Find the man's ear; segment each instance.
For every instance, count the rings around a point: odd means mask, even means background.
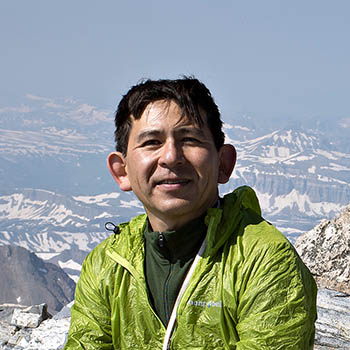
[[[219,153],[220,165],[219,167],[218,182],[219,183],[223,184],[228,182],[232,173],[233,170],[236,163],[236,150],[233,145],[228,144],[224,144],[220,149]]]
[[[128,176],[126,171],[126,167],[125,158],[122,153],[118,152],[113,152],[108,155],[107,160],[107,165],[110,172],[112,176],[119,186],[122,191],[128,191],[132,190]]]

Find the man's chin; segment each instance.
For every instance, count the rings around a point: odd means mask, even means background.
[[[169,215],[170,217],[180,215],[196,210],[194,203],[196,203],[192,200],[181,198],[174,198],[170,199],[164,199],[159,201],[155,205],[153,202],[153,206],[147,208],[145,205],[146,211],[150,211],[154,213],[158,216],[162,216],[163,217]]]
[[[177,200],[166,201],[157,208],[158,214],[164,218],[168,217],[170,221],[176,218],[183,218],[188,217],[190,221],[192,217],[194,218],[203,213],[207,208],[202,207],[198,206],[196,202],[192,200],[184,199],[175,199]]]
[[[189,199],[181,198],[171,198],[173,199],[164,200],[161,204],[159,208],[161,212],[179,212],[186,211],[189,209],[194,207],[194,205],[195,201]]]

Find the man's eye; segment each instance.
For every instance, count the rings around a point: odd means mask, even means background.
[[[200,142],[197,138],[191,137],[185,137],[181,140],[183,140],[183,142],[196,143],[200,143]]]
[[[144,147],[158,145],[160,144],[160,141],[155,139],[149,139],[151,140],[146,140],[146,141],[142,143],[142,147]]]

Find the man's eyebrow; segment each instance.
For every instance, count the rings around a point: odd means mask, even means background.
[[[182,126],[184,127],[179,127],[179,128],[175,130],[175,132],[181,135],[186,134],[186,135],[189,134],[201,137],[204,137],[205,135],[205,134],[201,128],[196,127],[192,127]]]
[[[161,133],[161,131],[157,129],[144,129],[146,130],[142,130],[137,136],[137,141],[140,142],[144,140],[145,138],[152,137],[156,137],[160,135]]]

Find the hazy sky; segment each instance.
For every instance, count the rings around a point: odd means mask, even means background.
[[[114,109],[122,94],[141,78],[175,78],[182,74],[194,74],[210,88],[223,113],[227,116],[249,114],[262,117],[301,118],[317,118],[350,117],[350,1],[309,0],[277,1],[179,0],[175,1],[157,0],[132,1],[62,0],[0,0],[0,107],[13,106],[27,103],[25,95],[30,94],[48,97],[72,97],[102,108]]]

